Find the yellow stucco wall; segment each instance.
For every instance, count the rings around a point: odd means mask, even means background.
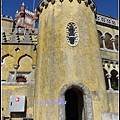
[[[2,85],[2,105],[3,109],[2,112],[2,116],[10,116],[10,112],[8,111],[10,102],[10,96],[26,96],[27,103],[26,108],[27,106],[26,117],[31,117],[29,118],[33,117],[33,112],[34,114],[33,110],[34,102],[34,88],[32,84],[28,84],[26,85]],[[22,118],[12,118],[12,120],[22,120]],[[17,114],[16,115],[17,117]]]
[[[13,20],[10,20],[2,19],[1,24],[2,24],[1,28],[2,27],[5,33],[8,40],[9,40],[11,35],[9,34],[12,32],[13,24]]]
[[[119,94],[117,93],[112,94],[114,93],[108,93],[108,97],[107,95],[108,99],[109,109],[110,113],[118,115],[119,113],[118,114],[119,109],[119,105],[118,107],[119,101],[118,103],[119,99]]]
[[[1,69],[2,67],[2,79],[6,80],[7,82],[8,80],[8,75],[9,71],[13,71],[15,70],[14,68],[14,64],[20,65],[18,66],[20,67],[16,70],[21,71],[32,71],[32,65],[35,64],[36,58],[36,51],[33,51],[34,46],[32,45],[12,45],[8,44],[10,45],[3,45],[2,48],[2,57],[5,58],[5,62],[6,63],[2,64]],[[19,48],[19,50],[17,51],[14,49]]]

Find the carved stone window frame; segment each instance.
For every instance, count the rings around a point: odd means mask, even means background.
[[[27,82],[25,83],[27,83],[31,82],[31,78],[32,72],[30,71],[17,71],[16,77],[22,75],[20,76],[24,76],[26,78]],[[16,72],[12,71],[9,71],[8,82],[14,82],[19,83],[16,81],[14,81],[14,73]]]
[[[79,36],[78,27],[76,23],[72,21],[71,21],[67,24],[66,29],[66,38],[68,45],[73,46],[77,46],[79,41]],[[74,30],[74,37],[73,35],[74,39],[74,44],[72,44],[70,43],[70,39],[68,39],[72,36],[69,35],[70,27],[72,26]]]

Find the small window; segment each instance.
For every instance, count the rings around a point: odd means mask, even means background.
[[[74,34],[74,30],[72,25],[69,30],[69,36],[70,44],[74,44],[75,37]]]
[[[66,35],[67,41],[67,43],[71,46],[76,46],[78,43],[79,38],[78,40],[79,37],[78,32],[78,28],[76,24],[72,22],[71,22],[67,24],[66,31],[67,37]]]
[[[27,82],[26,78],[25,77],[21,75],[22,76],[17,76],[16,79],[17,82]]]
[[[4,57],[1,61],[1,65],[4,64],[5,64],[5,59]]]

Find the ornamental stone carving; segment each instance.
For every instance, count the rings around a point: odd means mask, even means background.
[[[77,46],[79,41],[79,35],[78,28],[76,24],[77,23],[71,22],[70,21],[67,25],[66,30],[66,37],[67,43],[71,46]],[[72,41],[72,43],[70,39],[74,39]],[[72,34],[71,36],[71,32],[73,32]],[[73,31],[70,31],[71,30]]]

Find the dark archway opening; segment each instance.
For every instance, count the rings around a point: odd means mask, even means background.
[[[106,86],[106,90],[110,89],[109,88],[109,85],[107,76],[107,72],[108,74],[107,69],[106,71],[103,67],[104,73],[105,80]]]
[[[83,102],[83,96],[82,92],[77,90],[78,89],[69,89],[65,94],[65,99],[66,103],[65,108],[66,116],[66,120],[83,120],[84,115],[83,112],[83,105],[84,107]]]
[[[112,70],[111,72],[111,76],[112,74],[110,81],[111,79],[111,85],[114,90],[118,90],[118,77],[117,79],[118,72],[116,70]]]
[[[115,37],[115,47],[118,51],[119,49],[119,39],[118,41],[119,36],[117,34]]]
[[[109,40],[113,37],[108,33],[106,33],[105,36],[105,45],[107,49],[109,49],[113,50],[113,45],[111,40]]]
[[[100,47],[101,48],[103,48],[103,42],[101,37],[102,35],[102,34],[98,29],[98,36]]]

